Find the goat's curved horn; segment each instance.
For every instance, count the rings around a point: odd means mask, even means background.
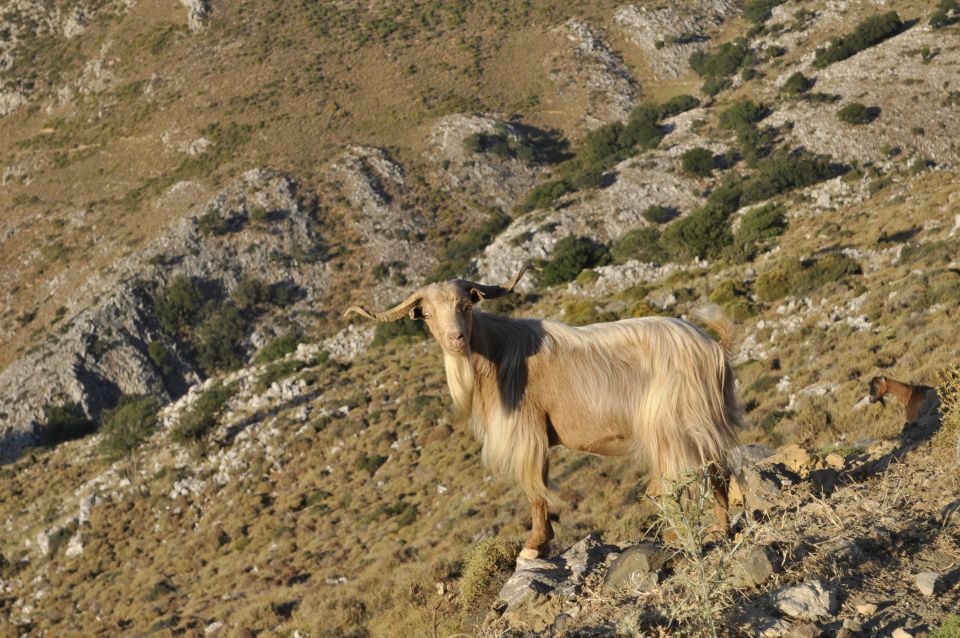
[[[352,313],[360,315],[367,318],[383,322],[397,321],[407,314],[410,310],[420,302],[421,298],[420,291],[416,291],[403,301],[391,308],[382,312],[371,312],[360,306],[356,305],[349,307],[344,313],[344,318]]]
[[[523,276],[527,270],[531,269],[536,270],[537,268],[530,263],[526,263],[521,267],[516,275],[510,280],[500,285],[491,285],[479,284],[467,281],[462,282],[463,286],[468,289],[474,289],[479,292],[484,299],[494,299],[505,295],[511,292]]]

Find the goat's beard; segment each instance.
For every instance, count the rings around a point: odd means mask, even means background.
[[[469,414],[471,410],[474,387],[474,375],[470,361],[469,348],[462,354],[451,353],[445,350],[443,352],[445,369],[449,391],[456,407],[462,414]]]

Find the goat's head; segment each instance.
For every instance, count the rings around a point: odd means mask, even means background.
[[[887,385],[887,380],[885,376],[878,376],[870,380],[869,389],[870,402],[873,403],[880,402],[881,404],[885,404],[884,397],[888,390]]]
[[[371,312],[359,306],[352,306],[345,311],[344,316],[353,313],[382,322],[396,321],[406,316],[416,320],[424,320],[436,340],[445,351],[451,354],[462,355],[468,353],[473,326],[473,305],[484,299],[493,299],[510,293],[530,266],[525,264],[513,279],[501,285],[486,285],[460,279],[429,284],[420,288],[394,307],[382,312]]]

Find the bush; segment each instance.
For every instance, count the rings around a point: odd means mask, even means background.
[[[601,245],[586,237],[575,237],[570,235],[558,241],[554,247],[552,258],[542,269],[538,274],[538,283],[542,286],[550,286],[570,281],[576,278],[582,270],[609,263],[610,255],[605,246]]]
[[[826,47],[816,50],[814,65],[817,68],[824,68],[835,62],[846,59],[863,50],[895,35],[906,27],[895,10],[887,13],[872,16],[862,21],[852,33],[835,39]]]
[[[664,224],[672,220],[676,215],[674,210],[669,208],[657,205],[652,205],[643,211],[642,215],[648,222],[658,224]]]
[[[694,51],[688,60],[691,68],[701,76],[728,77],[734,74],[744,65],[749,65],[750,59],[748,44],[744,38],[739,38],[732,42],[725,43],[712,53],[707,53],[703,51]]]
[[[957,454],[956,462],[960,463],[960,366],[956,365],[940,371],[937,392],[941,405],[941,429],[934,435],[933,444],[936,449]],[[960,638],[960,622],[957,623],[958,637]]]
[[[60,405],[46,406],[45,411],[45,420],[39,427],[37,433],[38,444],[51,447],[63,442],[81,438],[96,431],[96,424],[88,418],[80,404],[76,402],[69,402]]]
[[[713,205],[708,204],[694,211],[687,216],[671,224],[662,235],[664,247],[672,253],[688,258],[696,257],[705,258],[712,258],[720,255],[724,248],[732,243],[732,236],[727,221],[732,211],[728,207]]]
[[[229,224],[217,210],[211,208],[197,219],[197,227],[201,234],[205,236],[214,235],[221,235],[226,234],[229,230]]]
[[[301,332],[295,330],[286,333],[275,338],[258,351],[252,363],[259,364],[271,362],[295,351],[300,344],[305,342],[306,338]]]
[[[372,477],[376,472],[388,459],[388,457],[381,455],[364,455],[358,459],[356,466],[360,470],[366,472]]]
[[[170,376],[174,371],[174,360],[168,349],[161,343],[157,341],[153,341],[148,344],[148,356],[163,376]]]
[[[207,373],[222,369],[237,369],[245,362],[245,350],[243,344],[246,338],[247,323],[234,305],[224,305],[216,310],[203,322],[198,331],[197,360]]]
[[[748,98],[741,98],[721,112],[718,119],[719,126],[724,129],[737,130],[751,125],[761,120],[767,115],[767,111],[762,105],[758,105]]]
[[[661,106],[661,118],[668,118],[690,110],[699,106],[701,101],[693,96],[684,94],[675,96],[671,98]]]
[[[743,7],[743,13],[744,17],[754,23],[761,24],[767,21],[771,14],[773,8],[783,3],[784,0],[748,0]]]
[[[520,548],[520,542],[493,537],[481,540],[471,550],[465,560],[459,588],[459,604],[464,615],[475,614],[485,607],[486,598],[492,595],[500,581],[504,580],[513,570]]]
[[[102,416],[100,452],[110,458],[119,458],[128,456],[152,434],[157,425],[157,414],[161,404],[155,397],[136,395],[123,395],[114,409],[105,411]]]
[[[212,386],[199,397],[187,412],[183,414],[171,430],[170,437],[173,442],[181,444],[199,444],[215,426],[220,415],[228,401],[237,393],[237,382],[227,385],[220,384]]]
[[[781,204],[772,203],[749,210],[741,220],[740,226],[734,238],[733,247],[733,257],[739,261],[752,260],[762,248],[766,240],[781,235],[787,228],[785,209]]]
[[[853,125],[858,125],[870,123],[879,115],[879,108],[875,107],[869,108],[861,103],[855,102],[851,102],[841,108],[837,112],[837,117],[844,122]]]
[[[928,635],[928,638],[960,638],[960,616],[953,614],[949,614],[939,626]]]
[[[788,95],[793,96],[799,95],[809,90],[812,85],[811,81],[801,72],[797,71],[790,76],[784,84],[782,88],[782,92]]]
[[[621,264],[632,259],[648,262],[662,262],[667,260],[668,256],[660,243],[660,232],[656,227],[649,226],[642,228],[630,230],[615,241],[610,250],[611,255],[615,263]]]
[[[840,253],[830,253],[817,259],[801,262],[799,268],[782,264],[758,277],[756,284],[757,297],[764,301],[774,301],[788,294],[798,296],[808,294],[834,282],[842,281],[851,276],[862,274],[862,269],[856,260]]]
[[[740,281],[726,280],[719,284],[709,296],[709,301],[722,306],[734,321],[741,321],[753,315],[753,305],[749,297],[749,291],[746,285]]]
[[[683,153],[681,160],[681,164],[683,172],[693,176],[706,177],[711,175],[713,170],[716,166],[716,161],[712,152],[705,148],[697,147],[688,150]]]
[[[557,179],[540,184],[531,191],[522,204],[519,205],[518,212],[525,213],[534,210],[553,206],[555,202],[563,196],[575,190],[573,185],[569,180],[563,179]]]
[[[708,96],[715,96],[721,92],[732,86],[732,81],[727,78],[715,76],[709,76],[704,82],[700,89],[702,93]]]
[[[469,267],[470,259],[483,250],[499,234],[510,224],[511,218],[498,208],[485,209],[489,215],[488,219],[482,226],[468,231],[463,238],[449,243],[444,252],[443,259],[428,279],[429,282],[441,281],[458,278],[464,275]]]
[[[740,204],[744,205],[765,200],[776,195],[798,188],[803,188],[836,176],[836,170],[831,164],[828,157],[816,156],[804,151],[790,153],[783,151],[761,161],[758,165],[756,173],[739,184]]]
[[[192,278],[181,274],[174,277],[163,296],[154,299],[154,308],[161,326],[167,333],[174,335],[181,333],[194,324],[201,316],[205,301],[205,296],[198,282]]]
[[[424,322],[411,319],[408,317],[404,317],[398,321],[377,323],[371,343],[372,347],[383,345],[395,339],[401,338],[420,339],[426,338],[429,334]]]

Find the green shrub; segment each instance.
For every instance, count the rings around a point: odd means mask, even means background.
[[[197,223],[198,229],[202,235],[206,236],[213,235],[222,235],[227,233],[230,229],[227,220],[222,216],[218,210],[211,208],[197,219]]]
[[[305,342],[306,338],[300,331],[294,330],[278,336],[261,348],[253,359],[253,363],[260,364],[271,362],[295,351],[300,344]]]
[[[953,614],[949,614],[939,626],[928,635],[928,638],[960,638],[960,616]]]
[[[862,269],[856,260],[840,253],[830,253],[816,259],[804,261],[797,265],[782,263],[758,277],[756,284],[756,293],[758,298],[767,302],[775,301],[789,294],[796,296],[804,295],[820,289],[832,283],[842,281],[851,276],[862,274]]]
[[[895,35],[906,27],[895,10],[882,14],[875,15],[865,19],[855,28],[853,32],[835,39],[827,46],[816,51],[814,63],[815,68],[824,68],[835,62],[846,59],[863,50]]]
[[[707,149],[699,147],[695,147],[684,152],[681,158],[681,164],[683,172],[693,176],[706,177],[712,174],[713,170],[716,166],[716,161],[712,152]]]
[[[765,23],[770,16],[773,8],[783,3],[785,0],[748,0],[743,7],[743,14],[746,19],[758,24]]]
[[[510,135],[506,127],[499,124],[493,132],[476,132],[464,138],[464,149],[470,154],[487,153],[506,159],[513,159],[529,164],[543,164],[555,162],[565,157],[568,143],[557,131],[550,130],[546,131],[525,127],[523,136],[519,137]]]
[[[520,542],[493,537],[481,540],[470,551],[465,560],[459,587],[459,604],[463,614],[474,614],[481,610],[498,585],[512,572],[520,549]]]
[[[708,76],[701,87],[701,92],[706,95],[711,97],[716,95],[732,86],[732,81],[728,78],[716,76]]]
[[[876,107],[869,108],[862,103],[854,102],[850,102],[837,111],[837,117],[842,121],[849,124],[856,125],[866,124],[871,122],[876,118],[880,110]]]
[[[39,426],[36,433],[38,444],[51,447],[63,442],[81,438],[96,431],[96,424],[88,418],[80,404],[76,402],[69,402],[59,405],[48,405],[45,409],[45,420]]]
[[[612,244],[610,253],[615,263],[621,264],[632,259],[648,262],[662,262],[667,260],[668,256],[660,243],[660,232],[656,227],[648,226],[643,228],[633,229],[625,233]]]
[[[154,308],[161,326],[168,334],[175,335],[181,333],[198,321],[202,314],[206,298],[198,282],[192,278],[181,274],[173,278],[164,295],[154,300]]]
[[[167,348],[161,343],[157,341],[153,341],[148,344],[148,356],[163,376],[168,376],[174,373],[174,361],[173,357]]]
[[[765,241],[782,234],[787,228],[785,209],[781,204],[771,203],[753,209],[744,214],[737,232],[734,237],[733,248],[734,258],[740,261],[752,260],[764,245]]]
[[[719,126],[724,129],[737,130],[751,125],[763,119],[766,115],[767,111],[762,105],[758,105],[748,98],[741,98],[721,112],[718,119]]]
[[[157,425],[157,414],[161,404],[155,397],[136,395],[123,395],[114,409],[103,412],[102,417],[100,452],[106,456],[114,459],[128,456],[152,434]]]
[[[775,301],[790,294],[794,281],[794,270],[788,267],[784,264],[780,264],[759,275],[755,284],[755,292],[758,299],[762,301],[769,302]]]
[[[534,188],[528,195],[522,204],[518,205],[518,212],[524,213],[543,208],[547,208],[554,205],[556,201],[565,195],[575,190],[572,182],[566,179],[558,179],[543,183]]]
[[[802,94],[809,90],[813,83],[801,72],[798,71],[790,76],[784,84],[782,88],[782,92],[790,96],[794,96]]]
[[[685,94],[672,97],[661,106],[661,118],[668,118],[690,110],[699,106],[701,102],[696,97]]]
[[[698,50],[691,54],[689,61],[690,67],[701,76],[728,77],[734,74],[746,63],[750,63],[749,47],[745,38],[739,38],[732,42],[725,43],[711,53]]]
[[[732,235],[727,221],[732,211],[724,207],[707,204],[667,227],[662,236],[665,249],[679,256],[687,258],[697,257],[704,258],[712,258],[720,255],[723,249],[732,242]]]
[[[201,325],[197,333],[197,360],[207,373],[218,370],[239,368],[245,361],[245,350],[243,344],[246,338],[247,323],[235,306],[227,304],[220,307],[211,313]]]
[[[722,306],[734,321],[741,321],[753,315],[753,304],[750,300],[748,287],[742,282],[734,280],[724,280],[709,294],[709,301]]]
[[[237,393],[237,382],[228,385],[218,384],[213,386],[200,395],[188,411],[182,415],[178,421],[171,429],[170,437],[173,442],[181,444],[196,444],[203,440],[212,429],[216,426],[218,418],[229,400]]]
[[[359,470],[366,472],[372,477],[380,467],[388,460],[388,456],[378,455],[364,455],[358,459],[356,465]]]
[[[497,208],[484,208],[488,215],[487,221],[482,225],[469,231],[460,239],[448,243],[441,262],[427,281],[442,281],[461,277],[468,271],[470,259],[479,253],[487,246],[510,224],[511,218],[501,210]]]
[[[263,310],[264,306],[271,305],[279,307],[289,306],[295,298],[294,286],[285,282],[280,282],[270,285],[256,278],[247,278],[239,282],[230,293],[230,297],[237,309],[247,317],[253,317]]]
[[[551,260],[545,264],[538,274],[538,283],[542,286],[550,286],[573,280],[582,270],[609,263],[610,255],[605,246],[598,244],[589,238],[570,235],[558,241],[554,247]]]
[[[642,215],[648,222],[656,224],[664,224],[670,221],[676,216],[675,211],[669,208],[657,205],[652,205],[643,211]]]
[[[415,320],[408,317],[403,317],[402,319],[392,322],[383,322],[377,324],[374,332],[374,336],[371,342],[371,346],[375,347],[383,345],[395,339],[401,338],[422,339],[427,337],[429,333],[424,322]]]
[[[790,153],[783,151],[761,161],[758,165],[756,173],[742,182],[739,187],[741,199],[740,204],[744,205],[765,200],[778,194],[809,186],[835,176],[836,172],[828,157],[816,156],[805,151]]]

